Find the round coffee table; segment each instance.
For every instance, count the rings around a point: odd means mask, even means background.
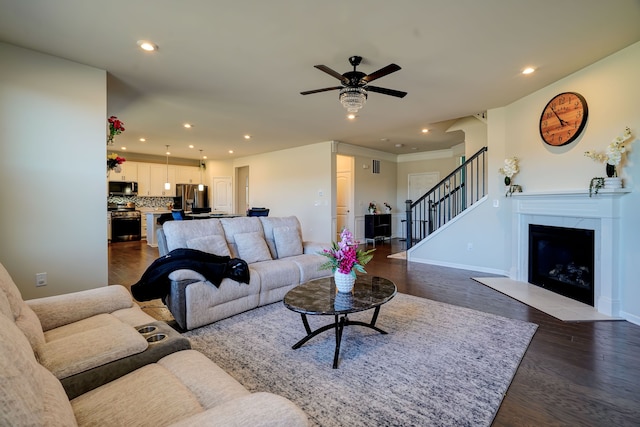
[[[293,288],[285,296],[283,301],[285,306],[292,311],[300,313],[307,335],[291,347],[296,349],[318,334],[331,329],[335,329],[336,341],[336,346],[334,355],[333,368],[337,368],[343,328],[350,325],[356,325],[368,327],[384,334],[388,333],[375,326],[381,305],[392,299],[397,294],[397,289],[394,283],[387,279],[366,274],[357,276],[353,291],[349,293],[337,293],[333,276],[314,280]],[[307,320],[307,315],[334,315],[334,322],[312,331]],[[374,309],[372,320],[368,323],[350,320],[347,314]]]

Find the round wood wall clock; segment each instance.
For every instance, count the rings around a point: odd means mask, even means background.
[[[545,143],[554,146],[560,146],[568,144],[574,141],[583,131],[587,121],[588,115],[588,107],[585,98],[579,94],[574,92],[565,92],[557,95],[548,102],[541,114],[539,127],[541,137]]]

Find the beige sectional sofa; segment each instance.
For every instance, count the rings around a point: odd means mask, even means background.
[[[152,363],[146,357],[144,367],[135,367],[125,374],[113,362],[130,361],[156,344],[147,342],[145,332],[131,325],[162,326],[163,322],[155,322],[134,304],[126,289],[114,286],[25,302],[5,268],[0,263],[0,426],[223,426],[306,426],[308,422],[305,414],[289,400],[269,393],[251,393],[202,354],[195,351],[170,349],[169,353]],[[83,381],[91,383],[91,390],[71,397],[61,381],[84,372]],[[105,371],[94,371],[102,362],[109,368]],[[122,375],[102,382],[113,371]],[[123,365],[127,369],[136,365],[128,362]],[[102,384],[96,387],[95,379]]]
[[[166,222],[158,231],[158,245],[161,257],[174,249],[185,248],[196,249],[217,255],[243,259],[250,267],[250,284],[244,284],[225,278],[218,288],[210,283],[200,274],[191,270],[178,270],[170,274],[171,290],[165,301],[180,327],[188,330],[205,325],[256,307],[280,301],[290,289],[307,281],[331,275],[331,270],[318,269],[327,259],[317,253],[330,245],[303,241],[300,223],[295,216],[283,217],[252,217],[216,218],[199,220]]]

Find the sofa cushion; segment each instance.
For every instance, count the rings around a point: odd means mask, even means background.
[[[266,242],[272,254],[273,258],[277,258],[281,257],[278,253],[275,242],[273,229],[281,227],[285,227],[296,228],[302,237],[301,227],[297,217],[295,216],[290,216],[288,217],[260,217]]]
[[[285,227],[277,227],[273,229],[273,235],[277,254],[277,258],[281,258],[299,255],[303,254],[303,247],[300,233],[297,227],[283,226]]]
[[[182,383],[179,379],[165,368],[156,363],[145,366],[117,379],[79,396],[70,401],[79,426],[133,426],[137,425],[160,426],[165,426],[195,414],[201,413],[204,409],[197,399]]]
[[[193,239],[204,236],[213,235],[224,235],[224,231],[219,219],[215,218],[203,219],[188,221],[169,221],[164,223],[162,227],[166,238],[168,252],[180,248],[187,248],[187,241]]]
[[[270,260],[272,259],[271,254],[262,234],[258,232],[251,232],[249,233],[239,233],[235,234],[235,241],[238,253],[238,256],[249,264],[257,262]]]
[[[187,248],[199,250],[208,253],[220,256],[230,256],[230,252],[227,245],[225,237],[221,235],[209,235],[187,240]]]
[[[30,345],[26,338],[13,321],[5,316],[0,316],[0,408],[0,425],[5,426],[77,426],[76,421],[66,394],[60,382],[48,371],[37,362]]]
[[[33,350],[37,353],[38,347],[44,343],[44,336],[41,323],[38,317],[22,298],[21,294],[7,270],[0,263],[0,290],[3,294],[2,311],[23,333],[27,338]]]
[[[54,374],[57,378],[62,379],[70,376],[146,350],[148,346],[146,339],[131,326],[124,323],[109,314],[102,314],[51,330],[44,333],[48,342],[41,347],[40,356],[41,363]]]
[[[235,238],[235,234],[254,232],[260,233],[264,237],[263,229],[259,217],[235,217],[233,218],[221,218],[220,221],[224,230],[224,234],[231,253],[232,258],[239,258],[240,256],[237,249]]]

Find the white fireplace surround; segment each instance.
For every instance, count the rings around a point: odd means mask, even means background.
[[[510,278],[522,282],[528,282],[529,241],[529,224],[594,230],[594,304],[597,311],[606,315],[615,317],[619,316],[620,306],[620,281],[619,277],[620,241],[620,197],[631,191],[627,189],[602,189],[590,198],[587,190],[515,193],[513,197],[514,201],[513,218],[513,251],[514,255]]]

